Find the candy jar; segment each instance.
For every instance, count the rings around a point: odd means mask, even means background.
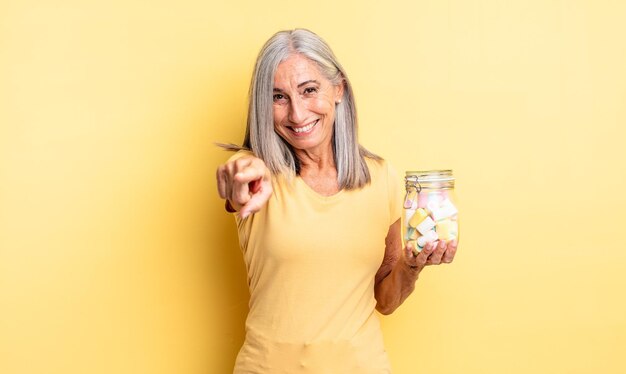
[[[458,213],[454,191],[455,180],[452,174],[452,170],[432,170],[430,171],[407,171],[405,178],[406,193],[403,206],[402,235],[405,246],[410,243],[416,253],[421,251],[427,243],[440,240],[451,241],[458,238],[459,233],[458,224]]]

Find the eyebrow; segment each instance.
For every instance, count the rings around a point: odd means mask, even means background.
[[[310,83],[314,83],[319,84],[319,82],[315,80],[310,80],[303,82],[299,84],[298,85],[297,87],[299,88],[305,85]]]
[[[316,80],[308,80],[303,82],[299,84],[298,84],[297,88],[299,88],[310,83],[314,83],[319,85],[319,82]],[[273,87],[273,91],[278,92],[282,92],[284,91],[280,89],[275,87],[274,89]]]

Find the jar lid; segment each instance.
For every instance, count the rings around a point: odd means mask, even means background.
[[[411,176],[416,177],[421,181],[428,182],[441,182],[454,181],[455,178],[452,174],[452,169],[446,170],[437,170],[415,171],[406,171],[406,175],[407,177]]]

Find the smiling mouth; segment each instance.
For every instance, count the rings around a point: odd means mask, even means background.
[[[300,127],[294,127],[288,126],[289,129],[297,134],[305,134],[311,132],[314,127],[319,123],[319,119],[310,124]]]

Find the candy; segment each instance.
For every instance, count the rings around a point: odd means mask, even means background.
[[[427,210],[421,209],[417,209],[411,218],[408,222],[408,223],[410,227],[417,227],[422,221],[428,217],[428,212],[425,211]]]
[[[440,240],[444,241],[457,240],[459,231],[457,220],[458,210],[454,202],[454,178],[451,170],[432,170],[430,171],[407,171],[405,179],[406,187],[406,193],[404,201],[405,212],[403,216],[403,237],[406,241],[414,242],[417,248],[421,249],[427,244]]]
[[[413,233],[415,230],[414,228],[410,227],[406,230],[405,236],[404,234],[404,239],[408,241],[413,234]]]
[[[449,219],[445,219],[436,223],[436,230],[438,235],[440,239],[445,240],[452,240],[458,236],[458,226],[457,222]]]
[[[418,194],[418,200],[417,198],[418,204],[418,208],[426,208],[428,203],[427,194],[423,193],[419,193],[421,194]]]
[[[417,243],[420,248],[422,248],[428,243],[433,242],[439,239],[438,233],[433,230],[432,230],[430,231],[429,231],[424,235],[417,238]]]
[[[426,193],[427,205],[430,203],[433,203],[437,205],[441,204],[441,203],[444,199],[441,192],[439,191],[434,191],[432,192]]]
[[[405,240],[411,240],[415,239],[414,236],[418,235],[415,228],[409,227],[405,235]]]
[[[417,231],[418,231],[423,235],[424,235],[430,230],[434,228],[436,224],[431,217],[426,217],[420,224],[416,226]]]
[[[431,214],[434,212],[439,210],[440,209],[439,204],[433,201],[432,201],[428,203],[426,208]]]
[[[458,212],[457,208],[453,204],[449,199],[444,199],[437,207],[435,204],[431,203],[428,204],[428,209],[431,213],[432,216],[435,221],[440,221],[447,218],[451,217],[457,214]]]

